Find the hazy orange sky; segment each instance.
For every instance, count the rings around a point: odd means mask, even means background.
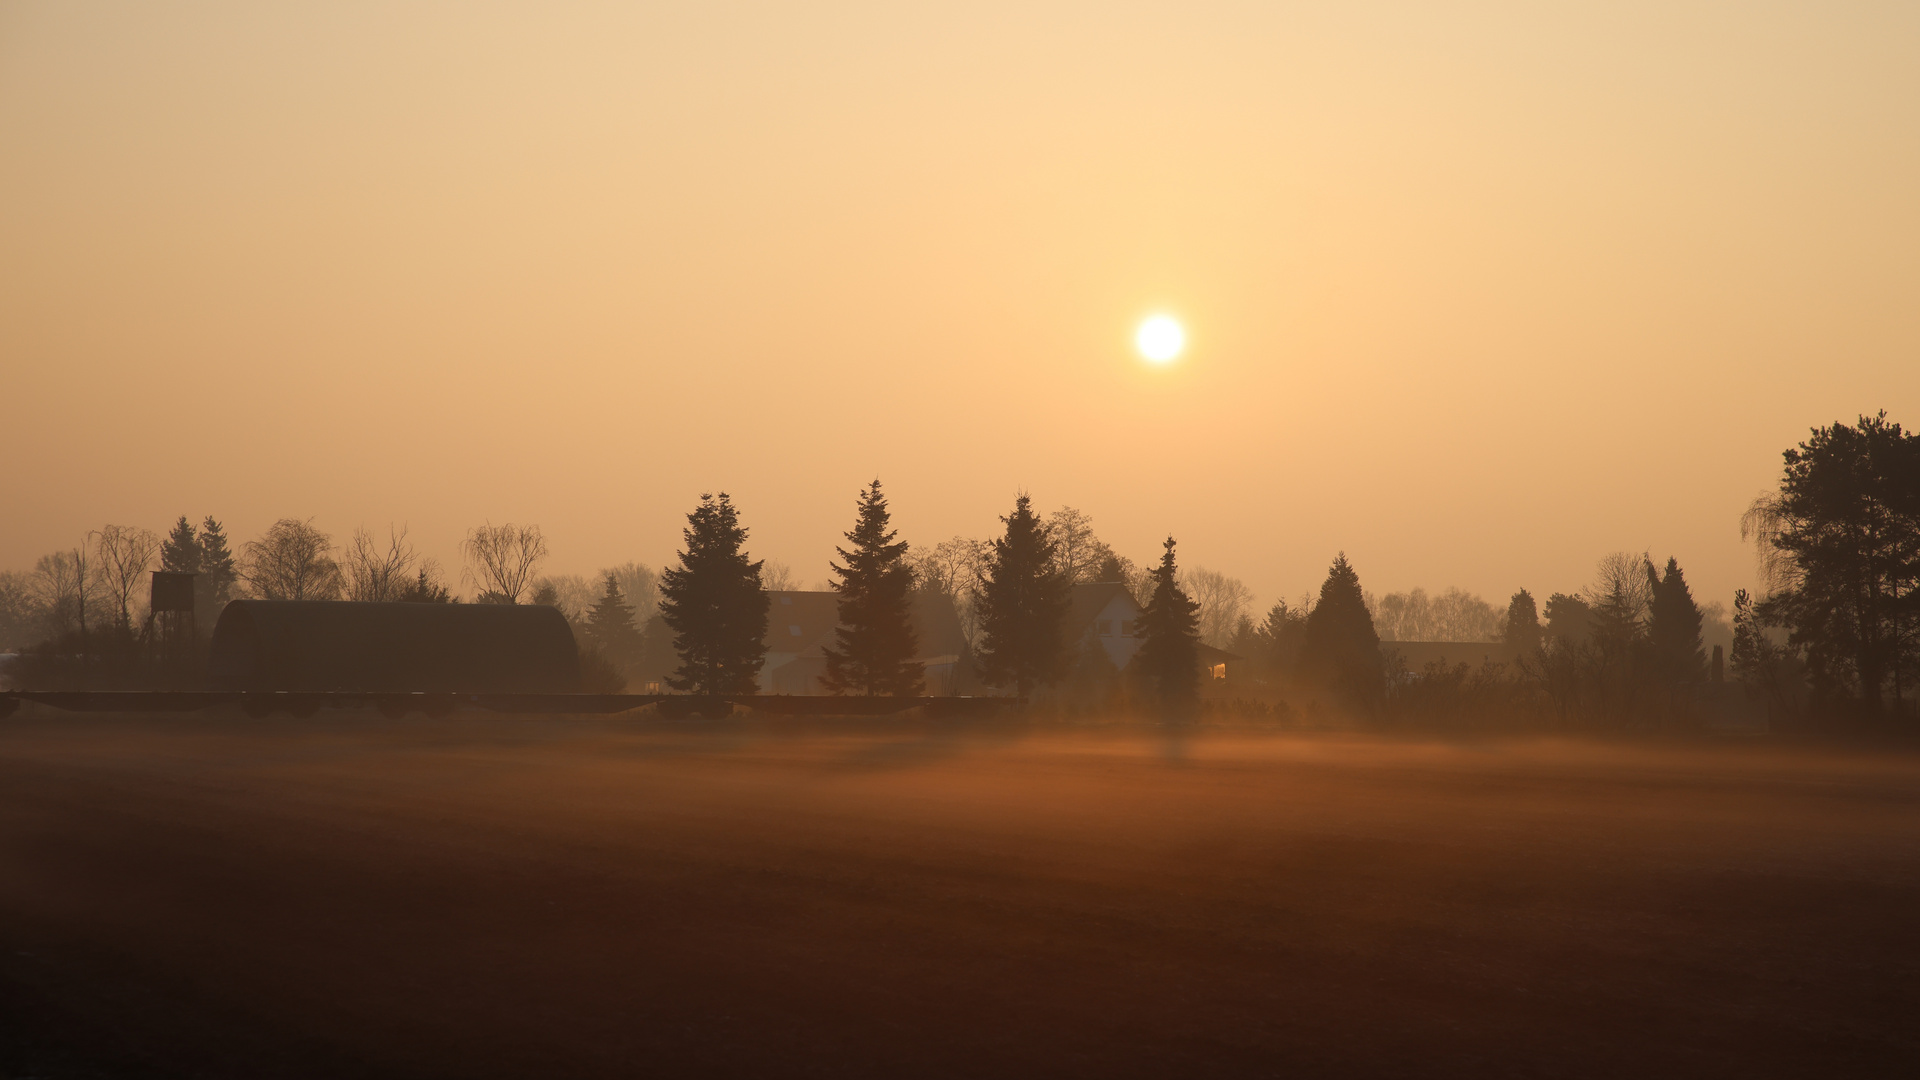
[[[221,516],[239,542],[281,516],[311,517],[337,537],[394,520],[451,568],[463,529],[484,520],[540,523],[559,573],[669,558],[699,492],[730,490],[754,533],[750,548],[818,581],[863,482],[882,477],[908,540],[990,534],[1018,490],[1090,511],[1103,538],[1143,562],[1171,530],[1186,561],[1242,576],[1264,602],[1316,588],[1334,551],[1347,550],[1369,589],[1572,590],[1610,549],[1678,555],[1703,600],[1752,580],[1737,516],[1808,427],[1882,408],[1920,425],[1920,3],[1128,3],[89,4],[0,2],[0,392],[5,401],[0,568],[19,568],[107,521],[162,529],[178,514]],[[1184,320],[1192,345],[1175,366],[1150,370],[1129,347],[1136,322],[1160,309]]]

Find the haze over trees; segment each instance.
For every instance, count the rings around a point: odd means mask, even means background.
[[[1159,663],[1187,635],[1166,612],[1186,610],[1194,645],[1225,650],[1225,667],[1194,665],[1201,699],[1336,711],[1377,723],[1467,723],[1484,716],[1570,728],[1677,728],[1744,711],[1784,726],[1851,717],[1915,716],[1920,686],[1920,441],[1881,414],[1819,428],[1786,455],[1779,490],[1757,499],[1740,524],[1760,556],[1764,590],[1735,592],[1731,606],[1695,597],[1681,558],[1621,550],[1600,557],[1586,586],[1545,596],[1517,588],[1503,611],[1461,588],[1370,594],[1345,556],[1336,557],[1317,595],[1251,612],[1251,591],[1231,575],[1163,560],[1144,573],[1095,533],[1092,515],[1068,505],[1042,517],[1023,493],[991,541],[958,536],[924,547],[901,542],[877,481],[861,494],[856,522],[832,567],[841,620],[825,649],[828,690],[856,694],[913,694],[918,681],[913,612],[951,605],[966,645],[956,664],[997,692],[1084,708],[1162,707],[1186,677]],[[194,574],[202,637],[228,598],[459,602],[433,560],[419,556],[403,528],[357,529],[343,550],[310,519],[282,518],[233,553],[219,520],[180,515],[163,537],[139,526],[106,524],[22,571],[0,572],[0,651],[26,652],[5,677],[78,686],[136,685],[158,629],[146,607],[148,570]],[[538,575],[548,549],[537,525],[471,529],[461,547],[478,602],[550,604],[573,625],[584,652],[605,661],[596,684],[751,693],[761,663],[768,591],[798,584],[789,567],[750,560],[731,501],[706,495],[690,517],[679,565],[663,576],[632,560],[594,573]],[[1154,617],[1130,620],[1072,608],[1075,586],[1119,584]],[[1066,627],[1069,609],[1099,626]],[[1088,592],[1089,605],[1107,605],[1113,593]]]
[[[1188,596],[1195,605],[1198,637],[1213,647],[1226,647],[1247,612],[1253,598],[1252,590],[1239,580],[1220,572],[1204,568],[1181,572],[1178,584],[1182,595]],[[1156,575],[1153,586],[1156,596],[1159,585]]]
[[[1503,620],[1497,610],[1485,600],[1458,588],[1451,587],[1432,597],[1421,587],[1402,593],[1390,593],[1378,598],[1368,597],[1368,604],[1379,639],[1386,641],[1486,642],[1499,640]]]

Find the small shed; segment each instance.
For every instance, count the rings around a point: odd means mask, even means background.
[[[311,691],[553,693],[579,690],[579,651],[566,617],[552,607],[527,605],[236,600],[223,608],[209,645],[208,678],[214,689]]]

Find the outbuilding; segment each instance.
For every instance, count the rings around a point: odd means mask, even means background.
[[[224,607],[209,645],[208,676],[214,689],[260,691],[563,693],[579,690],[579,651],[566,617],[550,606],[525,605],[236,600]]]

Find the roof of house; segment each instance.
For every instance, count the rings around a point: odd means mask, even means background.
[[[769,594],[768,624],[765,645],[768,652],[796,653],[803,652],[827,638],[838,624],[837,593],[829,591],[774,591]]]
[[[815,654],[833,641],[833,633],[838,625],[838,593],[831,591],[780,591],[770,593],[769,620],[765,644],[768,652]],[[951,601],[943,595],[919,590],[913,597],[912,621],[917,641],[917,651],[922,658],[965,652],[966,644],[958,616]]]
[[[1196,656],[1202,664],[1210,667],[1218,664],[1243,661],[1245,657],[1209,645],[1204,642],[1195,642]]]
[[[1064,624],[1069,640],[1077,640],[1084,636],[1101,613],[1116,599],[1122,599],[1135,617],[1139,614],[1140,608],[1125,584],[1114,582],[1076,584],[1071,587],[1071,603]]]

